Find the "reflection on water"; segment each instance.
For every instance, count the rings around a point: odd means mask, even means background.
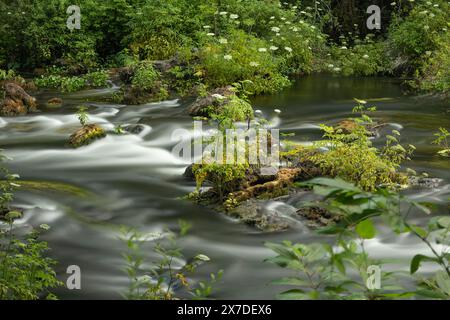
[[[19,173],[23,180],[52,181],[69,184],[90,192],[80,194],[62,189],[22,190],[17,194],[16,203],[26,208],[24,217],[21,221],[23,227],[45,223],[53,227],[43,236],[52,249],[51,255],[60,262],[57,271],[63,280],[67,265],[80,265],[82,272],[82,291],[59,290],[58,294],[63,298],[120,298],[128,283],[123,271],[121,252],[125,249],[118,239],[119,225],[129,225],[144,231],[161,231],[165,226],[174,227],[180,218],[190,221],[194,225],[190,234],[181,244],[188,254],[206,253],[213,261],[200,269],[199,277],[207,277],[209,272],[225,269],[223,284],[218,287],[218,298],[272,298],[279,289],[268,284],[272,279],[279,278],[282,271],[261,261],[273,254],[262,245],[266,241],[326,241],[297,223],[288,232],[272,234],[262,233],[248,226],[179,198],[194,189],[194,185],[181,177],[186,165],[172,155],[171,150],[175,142],[171,141],[171,133],[178,128],[192,129],[192,119],[185,114],[183,105],[177,101],[131,106],[105,104],[95,100],[113,90],[92,90],[63,97],[65,105],[60,109],[50,109],[40,114],[16,118],[0,118],[0,144],[14,160],[9,164],[12,170]],[[433,156],[437,148],[429,147],[433,132],[440,126],[448,126],[447,106],[440,101],[403,96],[397,81],[383,78],[342,78],[315,76],[300,79],[290,88],[280,94],[255,98],[253,103],[285,133],[296,133],[295,140],[306,141],[320,138],[319,124],[336,122],[350,115],[354,98],[364,99],[378,107],[377,118],[402,132],[402,143],[411,143],[418,147],[415,160],[408,165],[419,172],[425,172],[444,179],[442,187],[435,189],[408,191],[415,198],[444,203],[449,196],[449,162]],[[84,103],[87,98],[90,102],[90,119],[111,130],[117,125],[141,125],[141,133],[134,135],[112,135],[89,146],[74,150],[66,146],[68,137],[78,125],[74,113],[78,104]],[[406,270],[406,261],[419,251],[427,252],[422,244],[410,237],[395,237],[383,230],[377,238],[368,242],[367,246],[374,256],[398,259],[399,265]],[[269,200],[265,208],[287,216],[296,209],[290,204]],[[276,114],[273,109],[281,109],[281,114]],[[49,97],[50,92],[41,99]]]

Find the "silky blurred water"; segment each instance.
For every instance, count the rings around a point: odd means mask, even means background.
[[[61,96],[64,101],[62,108],[49,108],[38,114],[14,118],[0,118],[0,146],[12,160],[9,164],[11,170],[20,174],[22,180],[62,183],[79,188],[79,193],[62,188],[37,190],[23,188],[17,194],[15,204],[25,208],[25,216],[19,222],[21,229],[45,223],[52,227],[43,236],[51,248],[50,255],[61,263],[56,267],[60,279],[65,281],[67,265],[79,265],[82,272],[82,290],[58,289],[57,294],[64,299],[109,299],[120,298],[127,288],[128,280],[123,270],[124,264],[121,254],[125,248],[119,237],[119,226],[124,225],[150,232],[176,226],[179,219],[187,220],[194,225],[188,236],[179,242],[189,257],[202,252],[211,258],[211,262],[201,267],[195,278],[206,278],[210,272],[224,269],[224,276],[215,293],[215,298],[246,299],[272,299],[282,288],[271,286],[269,282],[284,275],[283,270],[262,261],[273,254],[264,247],[264,242],[286,240],[308,242],[328,240],[318,236],[299,223],[295,223],[289,231],[278,233],[264,233],[213,211],[180,198],[194,189],[195,185],[181,176],[187,165],[172,155],[171,150],[175,143],[171,138],[173,131],[180,128],[191,129],[193,120],[185,112],[185,105],[176,100],[136,106],[115,105],[102,102],[101,96],[110,94],[113,89],[103,89],[65,95],[49,91],[37,97],[43,101],[54,96]],[[414,159],[407,167],[444,179],[438,189],[410,189],[409,194],[416,199],[432,201],[441,205],[437,214],[448,214],[448,206],[444,206],[450,195],[449,161],[435,156],[436,148],[429,145],[436,130],[449,125],[449,106],[437,99],[403,95],[398,81],[386,78],[341,78],[325,76],[312,76],[299,79],[292,87],[279,94],[255,98],[252,103],[284,133],[296,133],[294,140],[305,141],[319,139],[321,135],[318,125],[322,123],[335,123],[350,115],[354,98],[364,99],[379,109],[375,118],[390,124],[385,130],[398,129],[402,134],[402,143],[415,145],[417,149]],[[118,125],[141,125],[140,134],[111,135],[88,146],[76,149],[67,146],[68,137],[78,126],[78,120],[74,114],[79,104],[90,105],[90,121],[112,130]],[[407,236],[397,237],[381,227],[377,238],[367,242],[367,248],[375,257],[396,259],[400,268],[407,270],[409,260],[415,253],[428,251],[418,240]],[[288,216],[296,210],[291,204],[267,200],[266,209]],[[144,252],[151,262],[154,253],[149,250]],[[427,217],[416,216],[417,221],[426,221]],[[273,109],[281,109],[281,114],[274,113]]]

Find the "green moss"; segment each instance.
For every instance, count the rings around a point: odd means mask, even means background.
[[[102,138],[106,136],[106,132],[100,127],[96,125],[85,125],[85,126],[73,134],[70,138],[69,142],[71,146],[77,148],[91,143],[95,140]]]
[[[87,197],[91,195],[89,192],[83,189],[69,184],[57,182],[45,181],[28,181],[20,180],[19,184],[21,190],[44,191],[58,192],[65,193],[80,197]],[[4,182],[0,182],[1,185]]]

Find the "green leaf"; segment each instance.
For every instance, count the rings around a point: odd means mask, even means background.
[[[410,269],[410,273],[412,274],[416,273],[420,266],[423,261],[438,262],[438,259],[436,258],[430,257],[423,255],[419,254],[415,256],[414,256],[412,260],[411,259]]]
[[[374,238],[376,234],[376,230],[373,224],[373,222],[369,219],[360,222],[355,228],[355,230],[361,238],[366,239],[370,239]]]
[[[303,291],[299,289],[292,289],[279,294],[277,297],[278,299],[285,300],[308,300],[309,298],[308,294],[307,294]]]
[[[425,238],[428,236],[428,232],[422,228],[414,225],[412,225],[411,224],[410,229],[419,235],[420,237]]]
[[[210,258],[207,256],[203,254],[200,254],[196,256],[195,255],[194,260],[207,262],[210,261]]]
[[[308,283],[306,281],[300,278],[296,277],[287,277],[279,279],[278,279],[271,282],[272,284],[277,285],[287,285],[300,286],[304,286]]]
[[[446,272],[442,271],[438,271],[436,275],[436,282],[441,290],[450,296],[450,279],[449,275]]]
[[[450,217],[444,216],[446,217],[442,217],[438,218],[437,223],[440,227],[445,228],[445,229],[450,228]]]

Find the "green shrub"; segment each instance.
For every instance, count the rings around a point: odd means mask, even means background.
[[[377,75],[381,73],[389,71],[389,64],[386,57],[386,44],[382,42],[377,43],[370,42],[358,44],[350,48],[346,46],[332,46],[330,50],[331,55],[326,70],[332,72],[344,74],[346,76],[354,75],[367,76]]]
[[[13,233],[13,219],[19,218],[12,215],[16,212],[11,212],[5,216],[9,224],[7,229],[1,228],[0,237],[0,300],[32,300],[44,298],[49,299],[57,299],[54,295],[47,290],[63,285],[57,280],[53,266],[57,263],[52,259],[46,257],[46,253],[49,249],[46,242],[38,241],[39,232],[35,231],[29,233],[24,240],[19,240]],[[47,229],[47,226],[43,225],[42,228]]]
[[[391,52],[391,60],[401,60],[400,64],[406,65],[405,70],[409,75],[412,75],[423,66],[435,51],[438,51],[442,44],[442,40],[447,39],[448,44],[448,30],[448,20],[450,7],[447,1],[438,0],[433,3],[429,2],[417,4],[406,18],[401,18],[395,17],[390,29],[388,39]]]
[[[369,138],[369,133],[366,128],[372,123],[371,118],[367,116],[365,107],[361,104],[354,109],[355,112],[362,112],[361,118],[355,119],[355,127],[351,133],[345,133],[341,129],[322,125],[325,140],[316,143],[315,148],[325,147],[328,151],[317,153],[310,157],[312,161],[319,165],[324,174],[332,176],[337,176],[348,181],[356,183],[365,190],[374,190],[381,185],[391,187],[395,187],[406,182],[406,176],[397,171],[403,161],[407,160],[414,149],[413,145],[405,149],[399,142],[397,137],[399,133],[393,130],[393,135],[388,135],[387,138],[386,146],[380,149],[375,148]]]
[[[149,90],[153,88],[156,82],[160,76],[158,72],[154,68],[151,62],[143,61],[133,68],[134,70],[134,74],[132,80],[132,85],[136,88],[142,90]]]
[[[88,73],[82,76],[64,76],[57,74],[44,75],[39,78],[34,79],[34,83],[39,87],[44,88],[49,88],[58,89],[64,92],[75,92],[86,88],[93,87],[104,87],[108,85],[109,75],[104,71],[96,71],[94,72]]]
[[[210,261],[210,258],[203,254],[199,254],[187,260],[185,264],[179,267],[176,262],[184,258],[183,248],[178,245],[177,240],[185,236],[191,227],[189,223],[179,220],[179,232],[175,232],[167,229],[164,233],[154,234],[143,234],[135,230],[127,228],[123,228],[121,237],[127,247],[127,251],[123,254],[126,264],[125,270],[130,282],[128,291],[125,295],[126,299],[137,300],[178,300],[182,298],[205,299],[209,298],[212,293],[213,285],[222,279],[223,270],[218,271],[217,274],[211,272],[209,281],[200,281],[194,286],[188,276],[195,274],[196,270],[203,264]],[[155,241],[152,250],[157,256],[157,261],[147,262],[143,250],[143,246],[150,241]]]
[[[86,81],[87,86],[92,87],[106,87],[108,84],[109,76],[107,72],[105,71],[95,71],[87,74],[83,77]]]
[[[278,71],[279,59],[270,53],[269,43],[265,41],[244,33],[243,31],[233,31],[228,38],[218,38],[211,36],[207,39],[199,54],[200,60],[200,67],[204,73],[204,81],[211,87],[220,87],[244,80],[250,80],[252,83],[249,90],[255,94],[274,92],[279,90],[289,85],[289,80]]]
[[[39,231],[35,230],[30,232],[22,239],[15,235],[15,220],[20,218],[23,214],[19,211],[11,208],[10,204],[13,199],[15,190],[19,186],[15,182],[19,176],[9,173],[7,168],[3,167],[1,163],[6,158],[0,153],[0,172],[1,176],[0,191],[0,300],[32,300],[42,298],[53,299],[57,298],[47,290],[62,285],[57,279],[53,266],[57,262],[45,256],[48,249],[47,243],[38,240]],[[48,225],[41,225],[41,229],[45,230],[48,229]]]

